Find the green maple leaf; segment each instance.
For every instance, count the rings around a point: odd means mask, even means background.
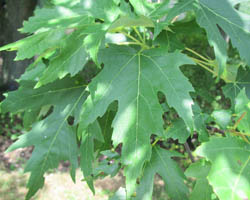
[[[166,15],[163,19],[156,21],[155,22],[154,38],[156,38],[164,28],[165,27],[170,25],[172,20],[176,17],[182,13],[184,13],[193,9],[192,4],[193,6],[194,1],[192,0],[180,0],[176,3],[175,3],[173,7],[168,4],[170,4],[168,1],[163,3],[163,5],[158,8],[159,9],[155,11],[157,15],[158,11],[159,12]]]
[[[212,162],[212,166],[207,178],[214,191],[218,196],[222,200],[234,200],[247,199],[250,195],[250,181],[250,173],[249,175],[250,167],[250,154],[249,156],[250,149],[250,145],[239,139],[235,137],[225,138],[218,138],[212,137],[210,141],[201,145],[195,152],[200,156],[206,157],[210,161]]]
[[[241,11],[250,15],[250,4],[248,0],[243,0],[239,1],[241,2],[239,7],[239,11]]]
[[[42,75],[45,69],[46,69],[46,65],[41,61],[40,62],[34,63],[33,63],[29,66],[27,67],[25,72],[21,76],[19,79],[21,81],[28,81],[39,80],[39,79]]]
[[[227,45],[220,32],[217,25],[219,25],[229,36],[231,40],[233,45],[238,49],[242,58],[246,60],[249,65],[250,61],[247,50],[250,46],[250,30],[248,22],[250,21],[250,15],[237,11],[234,6],[242,1],[231,1],[223,0],[218,2],[207,0],[197,0],[199,1],[191,0],[182,0],[177,3],[169,11],[167,7],[163,8],[167,14],[166,18],[155,25],[155,33],[154,37],[156,37],[164,27],[170,25],[172,19],[182,13],[190,10],[194,10],[196,14],[197,21],[200,26],[206,29],[207,34],[210,45],[214,47],[215,54],[219,65],[219,74],[222,74],[225,69],[226,65],[227,57]]]
[[[207,33],[209,42],[214,48],[217,59],[219,63],[219,72],[220,74],[224,71],[227,57],[227,47],[226,43],[218,29],[217,25],[219,25],[229,36],[231,40],[233,45],[238,49],[240,54],[242,58],[246,60],[249,65],[250,63],[250,58],[248,52],[249,47],[250,49],[250,31],[249,24],[244,24],[250,22],[250,15],[245,14],[238,11],[234,9],[234,5],[237,4],[237,1],[232,1],[222,0],[217,2],[208,0],[200,0],[195,4],[196,8],[195,11],[197,16],[197,20],[200,26],[204,27]]]
[[[205,160],[201,160],[199,161],[191,164],[185,172],[185,174],[186,176],[196,178],[196,181],[195,186],[191,194],[190,195],[189,199],[192,200],[202,199],[203,200],[211,200],[212,195],[213,191],[211,186],[209,184],[207,178],[206,178],[210,170],[211,166],[212,165],[208,162],[203,161]]]
[[[80,130],[84,129],[98,117],[103,115],[112,102],[118,100],[118,110],[112,125],[114,129],[112,138],[114,147],[123,142],[122,155],[122,162],[126,165],[125,172],[127,179],[127,186],[128,194],[131,195],[134,189],[134,185],[145,161],[150,159],[151,152],[150,135],[153,133],[161,136],[163,132],[163,122],[162,117],[163,111],[158,101],[157,94],[160,91],[165,94],[169,105],[175,108],[191,131],[193,129],[192,110],[192,100],[188,93],[193,90],[191,85],[180,71],[179,66],[186,64],[193,64],[189,58],[182,54],[177,52],[173,53],[167,53],[166,49],[155,49],[144,51],[138,51],[128,47],[112,46],[100,52],[100,62],[104,63],[104,68],[93,80],[88,87],[90,95],[83,106],[81,126]]]
[[[165,183],[167,193],[172,199],[179,200],[187,200],[188,189],[184,182],[185,177],[182,171],[178,166],[171,158],[172,157],[180,156],[177,152],[172,152],[156,147],[154,147],[152,153],[151,160],[147,163],[144,170],[143,169],[143,174],[136,192],[136,200],[150,200],[152,197],[153,188],[154,180],[155,173],[159,174]]]
[[[175,140],[177,139],[179,143],[183,143],[182,144],[186,142],[187,138],[190,136],[190,132],[188,132],[187,128],[183,120],[182,119],[178,119],[174,121],[173,122],[167,130],[166,133],[166,138],[173,138]]]
[[[229,83],[222,88],[224,93],[226,97],[230,98],[231,102],[234,106],[235,103],[235,100],[237,96],[243,88],[245,88],[246,94],[249,99],[250,97],[250,70],[246,68],[247,69],[243,69],[241,66],[238,70],[237,75],[236,81],[233,83]]]
[[[217,26],[218,22],[218,16],[214,13],[213,9],[209,9],[207,6],[203,5],[203,1],[202,0],[198,3],[199,5],[197,9],[195,9],[197,18],[197,23],[202,27],[206,29],[207,33],[208,40],[210,45],[214,47],[215,54],[218,61],[219,67],[219,74],[222,74],[224,70],[226,65],[227,55],[227,45]],[[225,2],[222,3],[225,4]]]
[[[111,178],[118,174],[118,173],[120,169],[120,164],[119,160],[120,161],[118,157],[119,157],[119,153],[117,157],[112,160],[104,159],[106,160],[101,161],[98,165],[94,170],[94,174],[98,177],[98,176],[101,177],[109,176],[109,174]]]
[[[53,5],[57,5],[70,7],[69,6],[69,5],[73,5],[71,6],[78,4],[80,0],[49,0],[49,3]]]
[[[19,89],[17,91],[9,92],[6,99],[0,104],[1,112],[10,112],[14,113],[21,112],[26,110],[35,109],[33,110],[39,109],[43,106],[48,105],[55,105],[59,104],[58,99],[63,99],[63,102],[72,103],[71,100],[75,95],[79,94],[84,87],[83,85],[78,83],[76,79],[65,78],[65,79],[60,80],[39,88],[38,89],[34,89],[36,82],[32,81],[21,81]]]
[[[40,111],[40,109],[35,109],[33,110],[26,110],[23,117],[23,126],[26,130],[30,130],[28,129],[31,128],[32,124],[36,122],[38,118]]]
[[[108,109],[104,115],[100,118],[98,118],[98,121],[100,126],[102,130],[102,132],[104,139],[105,142],[104,143],[100,143],[97,145],[97,149],[104,150],[108,150],[112,148],[112,141],[111,139],[113,130],[112,126],[112,122],[115,116],[117,110],[116,106],[117,108],[116,104],[111,104],[110,108],[108,108]]]
[[[164,19],[160,19],[164,16],[168,16],[171,11],[171,9],[173,2],[166,0],[159,3],[157,2],[150,2],[142,0],[130,0],[131,5],[132,4],[136,14],[140,16],[145,16],[149,18],[155,22],[160,20],[161,21],[165,21],[165,17]],[[176,6],[178,4],[177,2]],[[174,17],[177,15],[173,16]]]
[[[135,13],[137,13],[142,22],[138,20],[132,19],[126,19],[126,20],[131,22],[129,23],[140,24],[149,27],[154,27],[154,39],[158,36],[163,29],[169,30],[168,26],[173,18],[182,13],[191,9],[192,9],[192,6],[193,0],[185,1],[180,1],[174,5],[174,9],[172,4],[174,3],[168,0],[167,0],[160,3],[152,3],[142,0],[130,0],[130,2],[135,10]]]
[[[115,30],[117,30],[128,27],[137,27],[141,26],[148,27],[154,27],[154,24],[152,20],[144,16],[138,16],[138,17],[131,15],[127,15],[129,16],[122,16],[120,17],[113,23],[111,25],[109,28],[109,29],[111,32],[115,32]]]
[[[134,10],[137,15],[137,16],[133,13],[131,13],[131,12],[127,5],[122,0],[121,4],[122,3],[120,8],[121,12],[120,16],[117,20],[113,22],[109,30],[115,32],[119,28],[140,26],[149,27],[153,27],[158,28],[158,22],[161,17],[165,16],[170,9],[171,6],[169,6],[169,1],[165,1],[161,3],[152,3],[142,0],[131,0],[130,2],[133,6]],[[158,33],[154,35],[154,39],[163,29],[167,30],[171,30],[164,24],[158,29],[160,29]],[[122,8],[125,7],[124,9]]]
[[[80,2],[83,6],[84,10],[86,10],[89,14],[95,18],[97,18],[105,21],[106,22],[112,22],[118,17],[120,13],[120,9],[119,8],[116,4],[114,0],[94,0],[96,1],[88,0],[81,0],[81,2]]]
[[[92,167],[94,159],[94,139],[96,139],[102,142],[104,141],[102,134],[102,131],[97,121],[90,125],[89,126],[82,134],[82,142],[80,148],[80,154],[81,158],[80,165],[85,179],[92,192],[95,193],[95,191],[93,183],[93,167]]]
[[[81,5],[82,3],[84,8],[88,13],[89,11],[89,15],[93,17],[101,20],[105,22],[100,24],[99,23],[93,24],[87,27],[86,28],[82,33],[83,34],[87,34],[86,38],[84,40],[84,44],[88,53],[90,54],[90,56],[97,65],[99,65],[97,57],[98,52],[104,39],[105,39],[105,35],[112,25],[115,22],[119,15],[123,15],[124,11],[120,9],[124,8],[126,12],[127,11],[124,5],[125,4],[124,2],[120,5],[124,6],[122,8],[118,7],[115,1],[111,0],[98,0],[94,1],[88,0],[82,0]],[[128,14],[130,14],[129,11]]]
[[[39,55],[45,52],[47,49],[54,50],[59,47],[59,46],[61,42],[66,36],[64,30],[53,30],[49,31],[40,33],[30,36],[18,41],[4,46],[0,48],[0,51],[6,50],[13,51],[18,50],[17,55],[15,59],[16,61],[31,58],[36,55]]]
[[[130,0],[130,2],[132,5],[136,13],[136,14],[141,15],[148,16],[154,13],[158,15],[159,13],[157,12],[157,8],[159,5],[160,4],[153,3],[147,2],[149,1],[139,0]]]
[[[79,34],[82,32],[81,29],[78,31],[74,32],[70,35],[61,43],[60,48],[59,46],[60,51],[59,55],[58,55],[51,59],[49,66],[45,69],[36,86],[40,86],[52,82],[57,79],[61,79],[65,77],[69,72],[71,76],[77,75],[76,74],[80,71],[81,71],[87,62],[88,60],[87,53],[83,44],[83,42],[85,35]]]
[[[62,90],[60,83],[63,81],[59,81],[53,89],[49,91],[46,87],[47,86],[32,90],[31,83],[29,89],[25,88],[25,90],[29,95],[30,98],[25,98],[20,101],[22,108],[35,108],[47,104],[54,104],[54,108],[53,113],[49,115],[46,119],[34,124],[32,130],[22,136],[13,144],[8,148],[7,152],[12,151],[16,149],[34,145],[35,148],[30,159],[25,168],[25,172],[32,172],[27,186],[29,190],[25,199],[30,199],[44,184],[44,174],[47,170],[52,169],[57,167],[60,161],[65,160],[69,160],[71,164],[71,176],[74,181],[75,177],[75,170],[78,165],[77,157],[78,153],[78,149],[76,139],[76,135],[73,127],[68,124],[67,120],[69,116],[79,117],[79,112],[75,111],[83,102],[86,98],[84,87],[72,87],[65,90],[64,85]],[[21,87],[19,92],[13,92],[5,101],[1,106],[5,105],[8,106],[12,98],[15,97],[13,105],[17,105],[23,94],[24,87]],[[9,110],[20,110],[20,108],[9,107],[5,108],[5,106],[2,108]],[[51,96],[53,100],[49,100]],[[59,98],[61,102],[57,102]],[[51,92],[53,94],[49,96]],[[63,94],[64,98],[61,98]]]
[[[214,110],[212,114],[211,112],[211,116],[215,119],[214,120],[221,128],[226,129],[229,124],[230,124],[232,115],[231,114],[230,110],[215,110],[215,112]]]
[[[237,128],[240,131],[244,134],[245,133],[250,134],[250,100],[246,95],[245,89],[242,89],[238,95],[235,100],[235,111],[238,117],[237,116],[238,120],[242,115],[244,117],[240,120],[238,125]]]
[[[174,52],[176,50],[182,50],[184,49],[184,45],[179,41],[175,33],[173,33],[166,31],[162,31],[158,36],[153,42],[154,45],[158,45],[163,47],[164,45],[167,49],[168,48],[169,53],[170,52]]]
[[[104,24],[94,24],[94,25],[87,27],[83,32],[82,30],[82,34],[87,34],[87,35],[84,40],[84,44],[86,49],[90,56],[97,65],[99,65],[97,56],[98,52],[103,40],[105,39],[105,35],[107,32],[109,26]]]
[[[39,8],[35,10],[34,15],[35,16],[30,17],[28,21],[24,21],[23,26],[24,27],[20,29],[20,32],[25,33],[30,33],[41,32],[46,31],[52,29],[58,29],[63,28],[67,29],[76,27],[80,25],[86,25],[90,24],[94,21],[93,20],[82,7],[78,4],[72,7],[68,5],[72,4],[67,4],[67,7],[63,6],[57,6],[50,8]]]
[[[32,172],[27,186],[29,188],[29,192],[27,194],[26,199],[30,199],[37,191],[39,189],[43,187],[44,183],[44,179],[43,175],[47,170],[56,168],[61,160],[69,160],[71,164],[71,171],[72,179],[74,180],[75,174],[75,170],[77,166],[77,154],[78,152],[76,140],[74,134],[74,130],[68,125],[66,120],[69,112],[68,107],[63,110],[63,107],[58,107],[51,116],[50,116],[45,120],[37,123],[33,125],[33,129],[29,132],[19,138],[20,139],[8,148],[7,152],[12,151],[18,148],[22,148],[34,145],[35,149],[32,153],[32,155],[25,168],[25,172]]]
[[[194,114],[194,118],[195,130],[198,132],[199,136],[198,138],[200,142],[204,142],[209,140],[209,136],[206,128],[206,122],[209,117],[209,115],[205,113],[202,113],[201,109],[200,108],[197,104],[194,104],[193,109]]]

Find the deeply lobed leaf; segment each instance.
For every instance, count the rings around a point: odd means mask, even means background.
[[[83,106],[81,126],[82,131],[99,116],[103,115],[109,105],[114,101],[118,100],[118,111],[112,125],[114,128],[112,139],[115,146],[123,142],[122,155],[122,162],[127,166],[125,170],[128,194],[131,195],[134,190],[136,179],[140,173],[143,165],[145,161],[150,159],[151,152],[150,137],[152,133],[162,136],[163,130],[163,122],[161,117],[163,112],[157,98],[157,94],[160,90],[166,95],[169,105],[174,107],[183,118],[190,130],[193,129],[192,112],[192,100],[188,93],[193,90],[191,86],[178,68],[182,64],[192,64],[192,61],[182,54],[176,52],[169,54],[163,49],[154,49],[142,52],[126,47],[111,46],[111,47],[102,51],[100,55],[100,61],[104,63],[104,68],[93,80],[89,86],[90,95]],[[154,77],[158,77],[157,81]]]
[[[52,113],[45,119],[34,124],[31,131],[20,137],[18,141],[17,141],[8,148],[7,152],[12,151],[16,149],[34,145],[35,147],[31,157],[26,166],[25,172],[32,172],[27,186],[30,189],[25,199],[30,199],[44,184],[44,174],[47,170],[56,168],[61,160],[69,160],[71,164],[71,174],[73,181],[75,178],[75,170],[78,165],[77,160],[78,150],[74,128],[68,124],[67,120],[69,116],[74,116],[77,120],[79,113],[75,111],[83,102],[86,98],[86,93],[83,86],[79,87],[71,87],[67,89],[64,88],[66,85],[61,85],[62,81],[60,81],[56,84],[50,85],[50,91],[46,88],[47,86],[34,90],[32,84],[28,85],[25,85],[25,92],[29,92],[29,96],[25,96],[22,100],[19,108],[15,106],[13,107],[7,107],[8,111],[16,109],[16,111],[22,108],[39,108],[44,105],[50,104],[55,105]],[[19,104],[20,100],[23,96],[23,92],[21,91],[14,92],[10,95],[15,98],[13,98],[12,106]],[[51,101],[46,101],[46,95],[52,93],[51,97]],[[10,97],[0,105],[4,104],[8,105],[8,101],[12,98]],[[61,98],[61,95],[65,95],[67,91],[67,98]],[[58,99],[62,100],[58,104]],[[65,82],[69,84],[69,81]],[[32,104],[29,104],[31,100]],[[60,88],[63,86],[63,89]]]
[[[225,65],[227,60],[227,44],[220,32],[221,28],[230,36],[232,43],[239,51],[241,57],[250,63],[248,52],[250,47],[249,16],[234,9],[235,5],[245,0],[223,0],[219,2],[204,0],[180,0],[174,4],[167,0],[160,3],[152,3],[142,0],[130,0],[128,4],[123,0],[85,0],[63,1],[53,0],[50,8],[37,9],[34,16],[25,22],[21,32],[34,34],[24,39],[0,48],[0,50],[18,50],[16,61],[38,56],[37,60],[32,64],[21,78],[19,90],[8,94],[7,98],[0,106],[2,112],[25,112],[25,123],[28,128],[34,122],[31,130],[10,147],[8,151],[27,146],[36,146],[33,154],[26,167],[25,171],[32,173],[28,184],[29,190],[26,198],[30,199],[44,183],[44,173],[49,169],[55,168],[61,160],[69,160],[71,164],[71,175],[74,180],[75,169],[78,165],[77,158],[80,149],[80,164],[84,177],[90,188],[94,193],[93,176],[97,173],[93,168],[95,149],[104,150],[121,145],[121,163],[125,168],[127,199],[136,191],[136,199],[151,199],[155,174],[159,174],[165,182],[168,195],[173,199],[188,199],[188,189],[184,183],[185,176],[171,158],[178,155],[158,147],[151,144],[151,136],[177,139],[183,144],[192,131],[198,131],[200,142],[208,141],[209,137],[206,126],[208,115],[203,113],[190,96],[194,89],[179,68],[183,65],[195,63],[179,51],[184,49],[184,45],[180,43],[169,26],[174,26],[180,15],[193,10],[199,25],[206,29],[208,40],[214,51],[219,67],[219,74],[228,75]],[[206,164],[205,172],[197,175],[192,170],[203,172],[205,166],[200,163],[191,165],[186,174],[196,178],[196,184],[189,199],[211,199],[212,188],[221,199],[239,199],[249,196],[249,146],[237,137],[213,138],[198,149],[198,155],[206,157],[213,165]],[[249,131],[249,68],[240,68],[236,82],[225,86],[225,92],[231,99],[238,122],[237,130],[247,135]],[[82,71],[89,57],[102,69],[88,86],[88,98],[83,83],[74,76]],[[167,104],[175,109],[181,119],[177,119],[165,134],[162,116],[164,112],[158,98],[159,91],[165,95]],[[136,33],[141,41],[133,44],[140,45],[144,42],[142,49],[133,46],[129,47],[114,45],[104,48],[105,38],[108,32],[123,35],[124,43],[132,44],[130,40]],[[221,114],[225,110],[213,112],[215,121],[225,129],[231,119],[231,113],[227,112],[227,124]],[[100,166],[112,175],[119,169],[117,162],[113,169]],[[135,27],[141,27],[150,34],[142,37]],[[68,123],[69,116],[74,118],[73,125]],[[105,141],[105,145],[100,145],[96,140]],[[218,169],[224,170],[218,177]],[[129,39],[124,36],[124,31],[128,33]],[[109,108],[118,103],[118,108]],[[48,115],[45,119],[40,120],[43,115]],[[111,118],[108,114],[112,110]],[[80,145],[78,149],[77,138]],[[140,185],[136,184],[139,179]]]
[[[208,179],[209,183],[213,186],[215,192],[221,200],[231,200],[248,198],[250,195],[249,186],[250,188],[250,178],[249,174],[250,168],[250,158],[249,154],[250,150],[250,145],[237,138],[233,137],[229,138],[217,138],[213,137],[209,142],[205,143],[198,148],[196,152],[201,156],[205,157],[212,162],[211,170],[208,175]]]
[[[156,173],[160,175],[163,179],[165,183],[167,193],[169,197],[177,200],[187,200],[188,192],[188,187],[184,184],[185,176],[181,170],[171,158],[172,157],[176,157],[180,156],[175,152],[171,152],[157,147],[153,149],[152,156],[150,161],[145,166],[143,175],[140,181],[140,183],[137,189],[136,196],[135,200],[150,200],[152,196],[153,188],[153,183],[154,177]]]

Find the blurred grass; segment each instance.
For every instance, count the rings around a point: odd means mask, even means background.
[[[76,173],[76,183],[73,182],[70,176],[68,166],[61,164],[60,167],[45,174],[45,182],[44,187],[40,190],[38,192],[31,200],[108,200],[121,186],[124,187],[125,179],[122,175],[122,172],[118,173],[118,175],[112,178],[108,177],[103,179],[99,179],[95,181],[95,186],[96,192],[95,197],[92,193],[85,182],[81,181],[83,178],[82,172],[78,169]],[[5,141],[0,147],[0,200],[24,200],[26,195],[27,191],[26,185],[30,174],[24,174],[23,169],[31,152],[30,153],[31,149],[22,149],[16,150],[7,154],[3,153],[9,145],[10,141],[0,136],[0,140]],[[168,200],[168,198],[164,188],[164,183],[159,176],[155,176],[155,180],[153,200]]]
[[[113,179],[107,178],[102,180],[98,180],[95,185],[96,187],[96,193],[94,197],[86,183],[81,181],[82,177],[81,172],[77,170],[76,184],[73,183],[68,172],[57,172],[46,175],[46,179],[44,187],[37,194],[32,200],[101,200],[106,199],[116,191],[119,188],[123,181],[122,177],[118,176]],[[26,186],[25,188],[28,178],[28,174],[24,174],[19,171],[13,171],[9,172],[0,170],[0,200],[24,200],[27,191]]]
[[[76,184],[72,182],[68,172],[63,172],[57,171],[46,175],[45,185],[42,190],[39,190],[37,194],[31,200],[108,200],[110,196],[112,196],[119,187],[124,186],[124,178],[120,175],[113,178],[107,178],[95,181],[95,186],[96,192],[95,197],[89,189],[86,183],[81,181],[82,177],[81,171],[79,169],[76,174]],[[9,172],[4,170],[0,170],[0,200],[24,200],[27,192],[26,184],[28,179],[28,174],[24,174],[20,169]],[[157,176],[155,179],[154,193],[153,200],[167,200],[169,199],[165,192],[163,181]]]
[[[23,200],[25,196],[26,190],[25,186],[26,184],[27,176],[17,171],[9,172],[0,170],[0,200]]]

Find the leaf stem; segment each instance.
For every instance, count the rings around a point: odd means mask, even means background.
[[[242,119],[245,117],[246,113],[245,111],[236,122],[234,125],[233,129],[236,129]]]
[[[249,140],[247,139],[246,135],[249,136],[247,135],[249,134],[244,134],[235,130],[229,130],[231,134],[232,133],[235,135],[240,136],[243,140],[249,144],[250,144]]]
[[[144,49],[149,49],[150,48],[147,44],[143,43],[142,42],[138,40],[134,37],[125,32],[121,31],[120,33],[124,34],[126,36],[134,41],[134,42],[130,44],[139,45]]]
[[[211,60],[208,59],[201,55],[197,52],[191,49],[186,47],[185,50],[186,50],[196,55],[202,59],[208,62],[209,63],[211,63]]]
[[[139,37],[142,43],[146,43],[145,42],[143,38],[139,32],[136,27],[133,27],[134,30]]]
[[[212,63],[208,63],[205,61],[203,61],[193,57],[190,57],[194,60],[195,60],[200,63],[204,64],[208,66],[214,67],[216,66]]]
[[[189,146],[187,142],[186,143],[185,141],[184,146],[190,158],[192,163],[196,162],[195,161],[194,157],[193,156]]]
[[[211,69],[204,64],[202,63],[204,62],[199,62],[201,61],[192,57],[190,57],[195,63],[199,65],[203,68],[215,75],[217,76],[217,74]]]
[[[153,142],[152,147],[154,147],[160,139],[161,138],[155,138],[157,139]]]
[[[146,28],[144,26],[143,39],[144,43],[146,43]]]
[[[120,42],[116,44],[121,45],[140,45],[141,47],[141,44],[136,42]]]
[[[121,33],[123,34],[134,41],[139,44],[143,44],[141,42],[134,37],[125,32],[122,31]]]

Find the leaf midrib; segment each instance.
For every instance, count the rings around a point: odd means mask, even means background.
[[[215,11],[211,9],[200,1],[198,2],[211,12],[218,17],[222,19],[231,25],[232,25],[242,30],[242,31],[247,33],[250,34],[250,32],[248,31],[247,31],[240,26],[234,23],[231,23],[233,22],[229,20],[223,16],[218,14],[219,13],[213,12]]]
[[[85,93],[85,91],[83,91],[71,109],[63,120],[61,124],[56,132],[55,136],[53,138],[52,142],[51,142],[47,152],[45,158],[42,163],[42,167],[41,167],[39,176],[41,177],[43,173],[45,166],[46,163],[48,159],[51,149],[52,149],[57,138],[69,116],[70,116],[73,111],[77,106],[81,99]]]
[[[168,165],[166,161],[165,163],[166,158],[165,160],[161,155],[161,154],[156,148],[155,150],[159,157],[165,168],[165,171],[166,169],[167,173],[165,173],[170,175],[171,174],[168,169]],[[175,187],[175,191],[176,195],[178,195],[180,199],[182,198],[177,188],[178,187]],[[170,157],[169,159],[171,159]]]
[[[235,189],[237,188],[240,178],[242,178],[242,176],[240,176],[244,173],[243,172],[245,169],[250,160],[250,155],[248,158],[241,169],[239,173],[235,182],[234,181],[234,185],[232,189],[232,198],[231,199],[233,200],[235,196]]]
[[[182,100],[182,96],[181,98],[173,85],[172,85],[171,81],[170,81],[168,76],[164,73],[162,69],[155,60],[150,57],[151,56],[143,55],[144,56],[153,62],[154,64],[159,70],[162,74],[167,80],[169,84],[174,92],[176,96],[179,100]],[[185,121],[184,119],[185,123],[187,123],[186,119]]]
[[[77,86],[68,88],[64,88],[56,90],[52,90],[52,91],[50,90],[46,92],[42,93],[29,96],[28,97],[28,98],[32,98],[46,95],[48,94],[61,92],[69,90],[77,89],[82,88],[87,86],[84,85],[79,85],[81,86]],[[27,97],[24,97],[17,100],[20,102],[21,101],[27,101]],[[12,105],[16,103],[15,100],[13,103],[12,101],[7,103]]]
[[[240,147],[220,147],[216,148],[218,147],[213,147],[212,149],[208,149],[208,151],[212,152],[210,151],[218,151],[218,152],[222,150],[239,150],[245,152],[250,152],[250,150]]]

